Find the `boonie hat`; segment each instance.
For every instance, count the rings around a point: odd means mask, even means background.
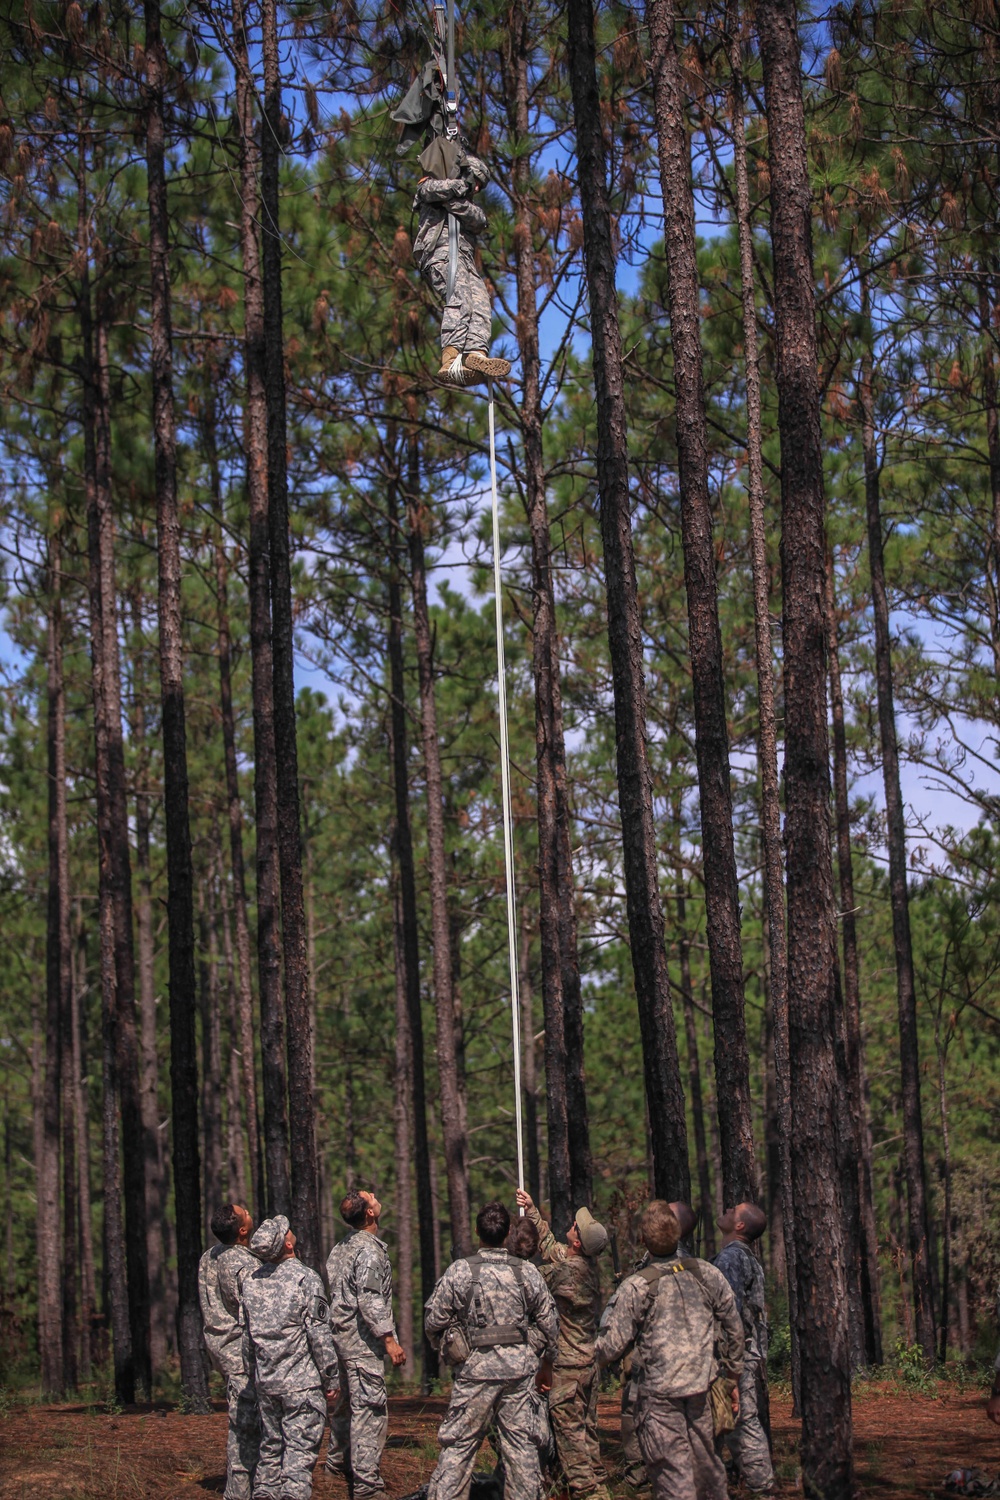
[[[577,1212],[575,1221],[584,1253],[589,1257],[596,1257],[604,1251],[609,1241],[608,1233],[604,1226],[595,1220],[589,1209],[582,1207]]]
[[[290,1227],[287,1217],[283,1215],[278,1215],[262,1222],[251,1239],[249,1249],[260,1259],[266,1261],[275,1261],[282,1253],[286,1236]]]

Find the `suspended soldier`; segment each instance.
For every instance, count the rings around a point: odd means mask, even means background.
[[[549,1416],[558,1455],[571,1497],[578,1500],[587,1495],[610,1500],[597,1435],[597,1370],[594,1349],[601,1298],[600,1275],[597,1260],[608,1244],[608,1232],[581,1206],[563,1244],[557,1240],[526,1190],[517,1190],[517,1202],[538,1231],[544,1278],[554,1298],[559,1318],[559,1339],[549,1399]]]
[[[259,1422],[254,1388],[244,1368],[238,1287],[239,1274],[260,1264],[248,1248],[254,1227],[251,1215],[244,1206],[228,1203],[217,1210],[211,1221],[211,1229],[219,1242],[204,1253],[199,1263],[199,1290],[204,1339],[210,1363],[225,1378],[229,1420],[227,1440],[227,1468],[225,1500],[250,1500],[259,1444]]]
[[[737,1469],[748,1491],[759,1494],[770,1493],[774,1487],[774,1475],[768,1438],[761,1421],[758,1405],[758,1382],[766,1379],[767,1327],[763,1268],[750,1247],[764,1232],[767,1223],[765,1213],[754,1203],[742,1203],[727,1211],[718,1221],[725,1237],[721,1248],[713,1263],[724,1276],[732,1289],[744,1329],[746,1358],[739,1384],[739,1413],[734,1430],[725,1436]]]
[[[428,1487],[428,1500],[466,1500],[479,1448],[492,1420],[496,1421],[505,1476],[505,1500],[538,1500],[540,1485],[538,1453],[530,1390],[533,1380],[540,1391],[549,1388],[557,1346],[558,1320],[553,1300],[535,1266],[510,1255],[503,1245],[511,1224],[505,1205],[493,1201],[480,1210],[476,1223],[480,1243],[478,1253],[456,1260],[442,1276],[425,1308],[425,1333],[455,1370],[449,1407],[437,1437],[442,1450]]]
[[[244,1364],[256,1388],[262,1429],[259,1457],[253,1488],[253,1500],[310,1500],[313,1473],[326,1423],[327,1405],[336,1402],[338,1362],[329,1324],[329,1308],[320,1276],[295,1258],[295,1238],[284,1215],[264,1221],[253,1236],[249,1247],[263,1264],[241,1278]]]
[[[485,164],[465,149],[460,140],[435,137],[418,158],[423,173],[412,205],[420,218],[412,254],[419,269],[427,274],[432,287],[444,304],[441,329],[442,359],[439,377],[454,384],[468,385],[477,381],[507,377],[511,368],[509,360],[489,357],[492,326],[492,310],[489,292],[475,261],[476,240],[485,231],[488,218],[475,197],[490,179]]]
[[[610,1321],[597,1337],[596,1356],[602,1366],[619,1359],[633,1344],[640,1373],[636,1407],[636,1428],[643,1459],[652,1484],[654,1500],[727,1500],[725,1468],[716,1453],[710,1389],[720,1370],[734,1382],[740,1377],[744,1356],[743,1329],[732,1292],[722,1273],[705,1261],[676,1255],[681,1230],[671,1205],[655,1199],[642,1214],[641,1237],[651,1256],[647,1267],[623,1281]],[[739,1399],[733,1388],[733,1411]]]
[[[348,1478],[354,1500],[361,1500],[385,1490],[380,1468],[388,1427],[387,1397],[384,1360],[388,1355],[394,1367],[402,1367],[407,1356],[397,1340],[392,1308],[392,1272],[386,1243],[377,1236],[382,1205],[372,1192],[354,1189],[341,1200],[340,1213],[353,1232],[333,1248],[326,1263],[330,1298],[330,1326],[339,1361],[340,1400],[331,1417],[331,1438],[326,1463],[327,1470]]]

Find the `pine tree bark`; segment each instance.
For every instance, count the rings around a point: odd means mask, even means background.
[[[650,42],[650,64],[664,214],[671,343],[673,352],[682,539],[692,680],[708,948],[711,979],[724,1201],[730,1207],[758,1196],[757,1168],[753,1137],[745,1015],[739,897],[734,841],[727,719],[708,471],[708,451],[700,328],[700,304],[690,150],[677,34],[679,15],[676,0],[647,0],[646,11]]]
[[[151,1363],[154,1374],[165,1367],[167,1356],[167,1317],[163,1227],[167,1206],[164,1154],[159,1127],[156,994],[155,990],[152,876],[150,857],[151,816],[149,783],[150,765],[146,733],[145,710],[147,688],[142,640],[144,622],[141,585],[136,585],[131,592],[132,632],[136,642],[132,665],[132,694],[131,737],[134,745],[137,895],[135,904],[138,953],[139,1003],[143,1139],[146,1167],[147,1246],[151,1311]]]
[[[996,293],[996,261],[991,257],[985,267],[981,267],[978,288],[978,310],[984,345],[983,370],[983,401],[986,419],[991,501],[991,512],[986,561],[986,594],[995,674],[1000,678],[1000,411],[998,401],[993,318],[993,304]]]
[[[392,771],[395,817],[395,851],[398,862],[400,918],[411,1078],[410,1096],[421,1278],[421,1303],[425,1305],[435,1286],[434,1217],[427,1118],[425,1059],[419,953],[419,930],[409,791],[407,718],[404,671],[402,597],[400,577],[400,526],[398,510],[398,476],[390,484],[388,492],[389,515],[388,650],[390,674]],[[426,1392],[438,1373],[438,1355],[424,1336],[422,1344],[422,1383]]]
[[[146,149],[150,236],[151,302],[150,338],[158,550],[158,613],[166,844],[172,1123],[172,1158],[178,1265],[177,1333],[182,1383],[191,1411],[208,1411],[197,1278],[202,1247],[198,1126],[198,1080],[195,1032],[196,990],[193,888],[183,667],[182,576],[177,488],[165,140],[166,53],[162,37],[159,0],[144,0],[146,84]]]
[[[827,553],[826,596],[834,776],[834,799],[842,933],[844,1036],[853,1160],[861,1219],[861,1302],[864,1363],[874,1367],[882,1362],[877,1232],[873,1204],[871,1132],[867,1115],[867,1089],[860,1009],[860,991],[847,764],[846,725],[841,677],[833,557]]]
[[[531,174],[528,60],[530,43],[527,7],[519,0],[508,13],[509,52],[502,57],[513,162],[514,244],[518,338],[524,382],[519,417],[523,446],[523,480],[531,546],[533,612],[532,659],[535,698],[536,792],[538,836],[539,915],[546,1088],[546,1107],[550,1210],[554,1232],[561,1237],[572,1222],[577,1206],[592,1201],[592,1172],[584,1070],[583,1011],[578,952],[557,625],[542,436],[541,374],[535,265],[530,198]]]
[[[799,1338],[801,1353],[802,1462],[805,1493],[829,1500],[848,1500],[852,1490],[850,1371],[847,1346],[846,1291],[836,1139],[836,937],[830,840],[824,589],[825,507],[811,237],[811,202],[795,0],[758,0],[756,15],[763,71],[769,142],[771,240],[774,252],[775,353],[782,465],[782,544],[790,1074],[793,1133],[792,1166]]]
[[[222,483],[218,457],[215,396],[209,389],[205,404],[204,437],[209,466],[212,501],[216,519],[214,544],[215,564],[217,643],[221,721],[224,756],[235,932],[237,1029],[232,1039],[239,1056],[255,1215],[258,1221],[265,1216],[265,1193],[260,1135],[253,1027],[253,1006],[250,934],[243,848],[243,818],[238,776],[232,687],[231,642],[228,597],[229,566],[222,525],[223,517]]]
[[[437,728],[432,636],[427,595],[424,548],[428,511],[420,496],[419,453],[415,436],[410,439],[406,502],[408,539],[421,716],[421,730],[426,782],[428,858],[430,883],[439,1098],[447,1180],[452,1242],[459,1254],[472,1253],[468,1169],[468,1143],[459,1073],[459,1051],[456,1038],[454,983],[449,922],[442,769]]]
[[[276,0],[263,0],[261,15],[264,84],[260,182],[267,437],[275,752],[282,772],[277,781],[278,844],[281,888],[282,946],[284,965],[292,1218],[295,1222],[301,1259],[317,1269],[321,1264],[312,1048],[305,911],[303,891],[294,678],[294,628],[291,583],[286,440],[286,402],[282,310],[279,162],[283,126]]]
[[[861,411],[867,528],[875,640],[876,686],[886,808],[890,898],[896,968],[903,1121],[904,1160],[908,1205],[908,1230],[917,1342],[928,1362],[936,1358],[935,1310],[932,1286],[928,1212],[926,1192],[916,999],[908,899],[905,815],[901,789],[894,703],[889,612],[882,539],[879,466],[875,430],[871,351],[864,349],[858,393]],[[863,312],[867,315],[867,289],[863,284]]]
[[[250,67],[242,0],[232,0],[232,46],[239,141],[241,255],[244,280],[244,360],[246,384],[244,430],[249,518],[249,596],[253,703],[258,977],[260,1004],[264,1162],[266,1169],[266,1203],[269,1213],[289,1213],[290,1197],[284,1018],[281,993],[280,876],[277,835],[277,762],[274,725],[273,662],[271,631],[267,399],[264,338],[264,302],[258,234],[260,160],[253,113],[254,83]]]
[[[121,868],[122,841],[115,838],[114,779],[111,766],[114,738],[114,706],[118,707],[118,742],[120,747],[120,694],[115,623],[114,559],[110,483],[110,424],[102,354],[107,342],[99,323],[94,335],[89,278],[85,269],[79,296],[83,397],[84,469],[88,537],[88,569],[99,869],[98,888],[100,971],[102,1006],[102,1139],[104,1254],[103,1270],[111,1331],[115,1397],[121,1405],[134,1401],[136,1392],[126,1234],[123,1217],[119,1122],[122,1103],[119,1072],[120,984],[128,986],[131,963],[131,912],[129,867]],[[81,172],[80,223],[82,250],[86,257],[86,217]],[[115,922],[121,912],[127,912],[128,925]]]
[[[411,1365],[414,1357],[412,1190],[411,1158],[413,1149],[412,1112],[412,1056],[407,995],[406,944],[397,857],[397,868],[393,882],[393,922],[395,1001],[394,1084],[393,1105],[398,1283],[398,1318],[399,1340]]]
[[[655,1194],[669,1200],[689,1200],[690,1186],[685,1113],[669,984],[646,737],[646,705],[641,625],[630,514],[627,433],[613,245],[596,63],[592,0],[567,0],[568,48],[584,235],[584,258],[589,300],[598,439],[596,459],[608,611],[608,628],[615,702],[617,770],[629,934],[642,1041],[646,1095],[652,1141]]]
[[[743,65],[738,0],[727,0],[727,26],[729,50],[734,169],[739,250],[747,419],[747,483],[753,577],[756,672],[758,695],[758,753],[761,782],[761,832],[768,957],[768,995],[771,1017],[777,1140],[777,1188],[781,1203],[781,1219],[792,1344],[793,1393],[797,1403],[800,1384],[791,1155],[792,1140],[786,943],[777,722],[773,673],[763,465],[762,411],[758,351],[751,215],[745,131]]]
[[[533,987],[530,963],[531,929],[522,910],[519,932],[519,992],[521,1004],[521,1030],[523,1051],[522,1066],[522,1086],[524,1101],[524,1128],[527,1150],[527,1174],[528,1190],[536,1203],[541,1201],[538,1095],[535,1047]]]
[[[211,1216],[221,1202],[222,1155],[222,1098],[221,1033],[219,1005],[218,950],[215,889],[218,870],[214,859],[199,884],[199,995],[201,1016],[203,1161],[204,1189],[202,1197],[205,1239],[209,1238]]]
[[[78,915],[77,923],[79,936],[71,951],[72,972],[70,1024],[73,1031],[67,1055],[72,1057],[72,1111],[75,1124],[78,1222],[78,1252],[81,1300],[79,1327],[79,1371],[82,1381],[90,1377],[93,1359],[93,1331],[96,1312],[96,1284],[92,1226],[92,1199],[90,1185],[90,1150],[89,1117],[85,1089],[86,1060],[80,999],[86,989],[86,929]],[[79,954],[79,969],[73,960]]]
[[[70,956],[68,845],[66,794],[65,705],[63,670],[61,541],[57,524],[50,530],[46,571],[47,615],[47,760],[48,782],[48,873],[44,1055],[39,1154],[36,1158],[36,1230],[38,1281],[38,1342],[42,1391],[44,1397],[61,1397],[65,1387],[62,1284],[61,1269],[60,1168],[63,1049],[63,1018],[69,1006]]]
[[[698,1211],[704,1257],[710,1259],[715,1255],[715,1226],[704,1109],[690,960],[690,939],[686,919],[686,898],[682,869],[675,863],[675,899],[680,982],[688,1063],[689,1094],[694,1134],[698,1189]]]

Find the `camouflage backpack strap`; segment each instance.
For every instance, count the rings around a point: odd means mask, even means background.
[[[521,1326],[512,1324],[495,1324],[471,1329],[468,1322],[476,1289],[480,1282],[482,1259],[477,1253],[466,1258],[472,1271],[472,1279],[466,1299],[463,1317],[469,1349],[487,1349],[519,1345],[526,1342],[526,1332]],[[524,1306],[523,1265],[516,1257],[509,1257],[508,1264],[514,1275]]]

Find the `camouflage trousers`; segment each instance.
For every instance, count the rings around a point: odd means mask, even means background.
[[[624,1373],[621,1388],[621,1405],[620,1436],[623,1453],[623,1479],[632,1488],[638,1488],[647,1483],[646,1469],[636,1433],[635,1412],[637,1388],[631,1379],[629,1373]]]
[[[427,1500],[467,1500],[477,1453],[493,1421],[496,1425],[505,1478],[505,1500],[539,1500],[541,1486],[536,1432],[537,1420],[532,1406],[533,1374],[516,1380],[491,1382],[463,1380],[459,1372],[453,1384],[449,1406],[437,1436],[442,1452],[429,1481]]]
[[[757,1360],[751,1359],[746,1362],[739,1381],[740,1410],[735,1429],[722,1440],[729,1448],[743,1482],[750,1491],[759,1493],[773,1489],[775,1479],[768,1440],[759,1417],[757,1391]]]
[[[654,1500],[728,1500],[725,1468],[715,1449],[711,1403],[707,1392],[683,1398],[653,1397],[641,1392],[636,1411],[636,1430],[642,1454],[652,1486]]]
[[[326,1424],[327,1404],[322,1390],[318,1388],[279,1394],[258,1393],[261,1428],[260,1450],[253,1488],[253,1500],[311,1500],[312,1476]]]
[[[441,348],[454,347],[462,354],[478,350],[488,353],[492,335],[492,308],[486,285],[476,266],[472,248],[465,236],[460,236],[457,274],[451,298],[447,296],[449,264],[447,235],[427,263],[425,269],[435,293],[445,303],[441,327]]]
[[[339,1376],[340,1398],[331,1415],[331,1434],[326,1466],[330,1472],[343,1474],[352,1480],[354,1500],[384,1490],[385,1485],[380,1473],[380,1463],[388,1431],[387,1395],[384,1373],[346,1365],[342,1361]]]
[[[597,1394],[598,1386],[596,1365],[579,1368],[556,1368],[549,1396],[549,1416],[559,1461],[571,1496],[581,1497],[598,1492],[606,1497],[606,1475],[601,1461],[597,1430]]]
[[[255,1389],[248,1377],[242,1373],[229,1376],[227,1383],[227,1398],[229,1422],[227,1440],[227,1474],[224,1500],[250,1500],[254,1472],[257,1464],[260,1441],[260,1427]]]

